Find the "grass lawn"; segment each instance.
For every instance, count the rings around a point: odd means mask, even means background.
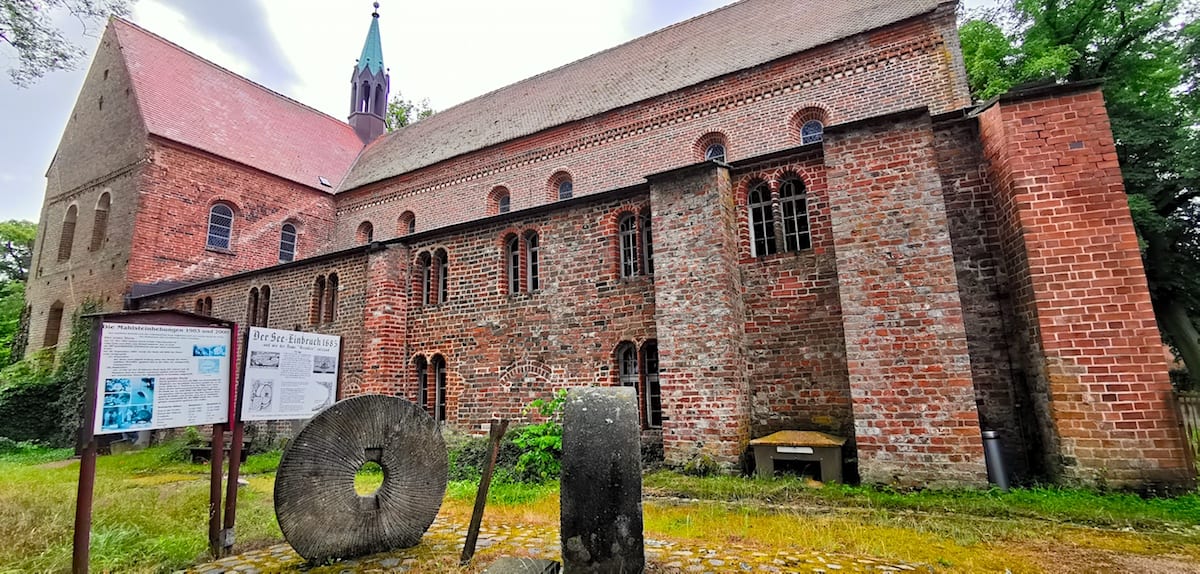
[[[940,572],[1200,572],[1200,498],[1195,494],[1172,499],[1145,500],[1134,496],[1059,489],[1029,489],[1006,493],[975,491],[907,493],[860,487],[819,487],[794,479],[759,480],[728,477],[698,478],[657,471],[644,478],[646,537],[713,548],[738,546],[770,553],[783,548],[826,552],[926,564]],[[179,461],[171,447],[159,447],[136,453],[99,457],[92,541],[93,572],[168,572],[205,560],[208,467]],[[0,456],[0,574],[69,570],[78,461],[68,460],[70,451],[33,450]],[[236,551],[246,551],[281,542],[270,497],[279,453],[252,456],[244,467],[250,485],[240,491]],[[558,485],[534,486],[493,484],[485,523],[558,526]],[[442,511],[443,520],[465,524],[469,518],[476,486],[469,482],[451,482]],[[367,476],[363,486],[368,489],[382,477]],[[462,571],[477,572],[478,564]]]

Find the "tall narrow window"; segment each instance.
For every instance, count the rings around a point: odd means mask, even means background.
[[[643,263],[643,272],[648,276],[654,274],[653,250],[653,241],[651,225],[651,218],[648,212],[641,217],[641,244]]]
[[[96,205],[95,209],[91,241],[89,245],[89,251],[95,251],[102,248],[107,235],[107,227],[111,202],[111,195],[107,192],[103,192]]]
[[[632,343],[623,343],[619,346],[618,353],[618,365],[619,381],[621,386],[637,388],[639,380],[637,353],[636,349]]]
[[[508,291],[509,294],[514,294],[520,292],[520,260],[520,242],[517,236],[513,235],[506,242],[505,255]]]
[[[705,153],[705,161],[716,161],[723,162],[725,161],[726,151],[724,145],[719,143],[715,143],[708,146]]]
[[[756,256],[770,255],[776,253],[777,249],[775,238],[774,215],[769,186],[764,182],[755,186],[748,195],[749,211],[753,253]]]
[[[398,218],[399,235],[410,235],[414,233],[416,224],[415,219],[415,214],[410,211],[406,211]]]
[[[626,215],[619,222],[619,241],[621,272],[622,278],[631,278],[638,275],[638,256],[636,218],[632,215]]]
[[[432,273],[431,256],[427,253],[423,253],[419,258],[418,264],[420,276],[420,295],[418,299],[422,304],[427,305],[431,303]]]
[[[801,128],[801,143],[804,145],[821,142],[823,139],[823,124],[817,119],[806,121]]]
[[[447,253],[443,250],[438,250],[435,255],[438,266],[438,284],[437,301],[439,304],[447,302],[448,297],[448,286],[449,266]]]
[[[250,326],[258,326],[259,300],[259,289],[255,287],[249,291],[247,306],[247,324]]]
[[[418,396],[418,404],[427,411],[429,410],[428,399],[428,364],[423,356],[418,355],[414,360],[417,378]]]
[[[281,229],[281,235],[279,253],[279,261],[282,263],[290,262],[294,260],[296,252],[297,238],[297,231],[295,226],[290,223],[285,223]]]
[[[809,225],[806,192],[803,182],[797,179],[788,179],[782,182],[779,192],[785,244],[784,251],[793,252],[811,248],[811,238]]]
[[[573,198],[573,182],[568,179],[559,183],[557,188],[558,192],[558,199],[562,200]]]
[[[65,261],[69,259],[72,252],[78,212],[77,206],[71,205],[68,209],[64,218],[61,228],[60,240],[57,257],[57,261]]]
[[[63,303],[60,301],[55,301],[49,309],[44,336],[43,347],[55,347],[59,341],[63,312]]]
[[[511,199],[509,194],[505,193],[498,198],[497,203],[498,209],[498,213],[504,214],[509,212],[511,208]]]
[[[197,299],[194,308],[194,313],[201,315],[211,316],[212,312],[212,301],[211,297],[202,297]]]
[[[651,428],[660,428],[662,424],[662,399],[659,378],[659,365],[657,345],[655,341],[649,341],[643,347],[643,356],[645,409],[646,425]]]
[[[310,314],[310,323],[314,325],[318,324],[324,320],[326,291],[326,281],[325,276],[319,276],[315,279],[313,290]]]
[[[526,271],[527,276],[526,281],[527,290],[531,292],[536,291],[540,289],[539,248],[539,238],[537,233],[530,233],[525,238],[527,256]]]
[[[446,421],[446,401],[447,397],[446,368],[446,363],[444,358],[437,354],[433,359],[433,363],[435,383],[435,394],[434,417],[436,421],[442,422]]]
[[[264,327],[268,325],[270,310],[271,287],[267,286],[263,286],[260,290],[260,307],[257,326]]]
[[[210,210],[206,247],[211,248],[225,250],[231,249],[231,242],[233,218],[233,210],[227,205],[219,203],[213,205]]]
[[[337,273],[330,273],[326,281],[326,290],[323,321],[327,322],[331,322],[337,319],[339,299],[339,278]]]

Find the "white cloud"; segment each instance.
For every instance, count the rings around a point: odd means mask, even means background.
[[[139,25],[171,41],[204,58],[241,75],[248,75],[253,68],[244,56],[229,51],[215,41],[205,36],[188,22],[187,18],[177,10],[154,0],[143,0],[136,4],[131,19]]]

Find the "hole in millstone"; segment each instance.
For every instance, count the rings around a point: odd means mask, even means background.
[[[372,461],[366,461],[358,470],[355,475],[354,485],[356,493],[360,496],[371,496],[376,494],[383,482],[384,478],[384,471],[382,467],[379,463]]]

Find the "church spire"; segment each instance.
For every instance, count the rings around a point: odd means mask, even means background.
[[[364,143],[368,143],[383,134],[386,130],[384,119],[390,87],[390,77],[384,65],[379,26],[379,3],[375,2],[371,22],[361,55],[356,64],[351,81],[351,106],[349,122]]]

